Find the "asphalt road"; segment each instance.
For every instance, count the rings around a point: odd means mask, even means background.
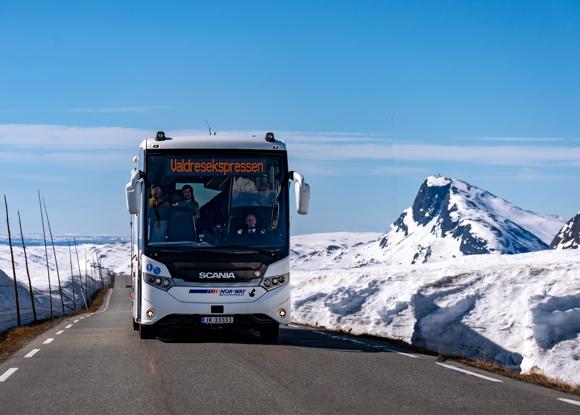
[[[118,278],[117,284],[98,313],[68,319],[28,344],[0,367],[0,414],[321,414],[453,414],[580,413],[580,397],[521,382],[448,361],[441,364],[435,357],[402,351],[383,341],[364,339],[295,326],[283,327],[277,344],[264,343],[252,331],[186,333],[178,331],[164,332],[156,340],[140,340],[131,323],[128,279]]]

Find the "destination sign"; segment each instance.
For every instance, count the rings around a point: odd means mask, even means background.
[[[207,176],[211,175],[238,176],[249,176],[264,175],[266,170],[265,160],[259,159],[231,158],[229,159],[219,158],[168,157],[165,164],[165,175],[188,175]]]

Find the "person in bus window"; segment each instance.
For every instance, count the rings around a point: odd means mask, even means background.
[[[257,220],[255,215],[250,213],[246,216],[245,221],[246,227],[238,230],[237,233],[240,234],[264,234],[267,232],[263,229],[259,228],[256,227],[257,223]]]
[[[271,207],[275,199],[275,193],[269,190],[268,183],[262,183],[259,188],[257,198],[253,201],[252,206],[269,206]]]
[[[194,219],[199,221],[200,217],[200,213],[199,204],[195,201],[193,193],[193,188],[189,185],[185,185],[182,189],[184,199],[174,204],[174,206],[181,207],[186,207],[191,209],[194,213]]]
[[[163,198],[163,194],[160,186],[158,185],[153,185],[151,189],[153,198],[149,199],[149,203],[150,207],[154,208],[159,207],[171,206],[171,205],[168,201]]]

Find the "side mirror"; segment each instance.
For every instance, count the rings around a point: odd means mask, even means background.
[[[302,215],[306,215],[309,211],[310,193],[310,186],[304,182],[304,186],[301,187],[299,183],[296,183],[295,186],[296,204],[297,212]]]
[[[127,208],[130,214],[138,214],[140,211],[140,206],[141,196],[143,183],[137,181],[141,172],[133,171],[131,182],[126,185],[126,192]]]
[[[296,172],[292,172],[292,179],[296,181],[295,187],[295,191],[297,212],[302,215],[307,214],[309,210],[310,194],[310,186],[305,182],[303,177],[300,173]]]

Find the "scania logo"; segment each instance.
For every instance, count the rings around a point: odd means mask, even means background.
[[[233,272],[200,272],[199,274],[199,278],[222,278],[226,279],[231,278],[235,278],[235,276]]]

